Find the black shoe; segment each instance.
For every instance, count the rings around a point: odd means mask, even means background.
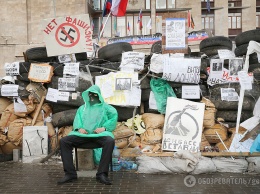
[[[109,180],[107,176],[103,173],[101,174],[96,176],[96,180],[101,183],[107,185],[112,185],[111,181]]]
[[[77,180],[77,176],[71,176],[65,175],[64,177],[57,182],[57,184],[62,184],[75,181]]]

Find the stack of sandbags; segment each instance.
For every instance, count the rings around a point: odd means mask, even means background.
[[[220,124],[215,124],[215,125],[211,127],[204,130],[203,133],[204,134],[206,139],[207,139],[209,143],[217,143],[221,142],[220,137],[223,141],[226,140],[228,138],[227,129],[224,125]],[[218,137],[219,134],[220,138]],[[218,135],[217,134],[218,132]]]
[[[203,103],[205,103],[205,107],[203,123],[203,127],[205,128],[209,128],[215,125],[215,117],[216,109],[214,104],[208,99],[204,97],[203,97],[201,101]]]
[[[4,154],[12,154],[13,149],[22,149],[23,131],[23,127],[27,126],[31,126],[34,117],[36,113],[37,108],[39,105],[37,101],[31,96],[26,99],[22,99],[22,100],[26,107],[27,112],[15,112],[14,103],[9,104],[2,113],[0,121],[0,148]],[[56,133],[52,125],[51,120],[49,122],[44,119],[50,117],[52,113],[51,107],[46,103],[41,107],[41,111],[36,119],[36,125],[41,126],[48,125],[48,134],[50,138]]]

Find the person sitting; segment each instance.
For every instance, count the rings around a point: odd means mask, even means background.
[[[61,138],[60,143],[61,156],[63,164],[63,168],[66,175],[56,183],[61,184],[77,180],[77,175],[75,167],[73,161],[72,151],[74,147],[81,148],[91,149],[98,148],[102,147],[102,152],[100,161],[98,169],[96,175],[96,180],[101,183],[108,185],[112,184],[108,177],[109,165],[111,161],[112,157],[112,153],[115,145],[114,137],[112,132],[116,127],[118,116],[117,110],[112,106],[104,102],[100,89],[97,85],[94,85],[82,93],[82,97],[85,103],[79,107],[76,113],[73,124],[73,130],[65,137]]]

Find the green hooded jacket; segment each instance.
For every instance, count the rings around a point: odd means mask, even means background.
[[[73,130],[67,135],[74,135],[82,137],[95,137],[110,136],[114,138],[112,131],[115,130],[117,122],[118,116],[117,110],[112,106],[104,102],[104,100],[101,94],[100,88],[96,85],[92,86],[82,93],[82,97],[85,103],[85,104],[79,107],[76,113],[73,124]],[[96,104],[92,105],[90,104],[89,93],[90,92],[98,94],[99,99],[101,103]],[[97,134],[93,132],[97,128],[101,128],[99,127],[104,127],[106,130],[103,132]],[[83,134],[77,131],[81,128],[85,129],[88,133],[87,134]]]

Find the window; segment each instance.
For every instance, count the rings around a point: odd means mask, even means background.
[[[167,4],[167,8],[175,8],[175,0],[168,0]]]
[[[151,8],[150,4],[150,0],[146,0],[146,4],[145,5],[146,7],[144,8],[149,9]]]
[[[159,9],[175,8],[175,1],[177,0],[156,0],[156,8]],[[147,9],[151,9],[151,0],[146,0],[145,7]]]
[[[229,14],[228,18],[229,16],[228,22],[229,20],[229,29],[241,29],[241,13],[229,13]]]
[[[260,25],[260,12],[257,12],[256,15],[256,27],[258,27],[259,29]]]
[[[166,9],[166,0],[156,0],[156,9]]]
[[[214,15],[202,15],[202,29],[214,29]]]

